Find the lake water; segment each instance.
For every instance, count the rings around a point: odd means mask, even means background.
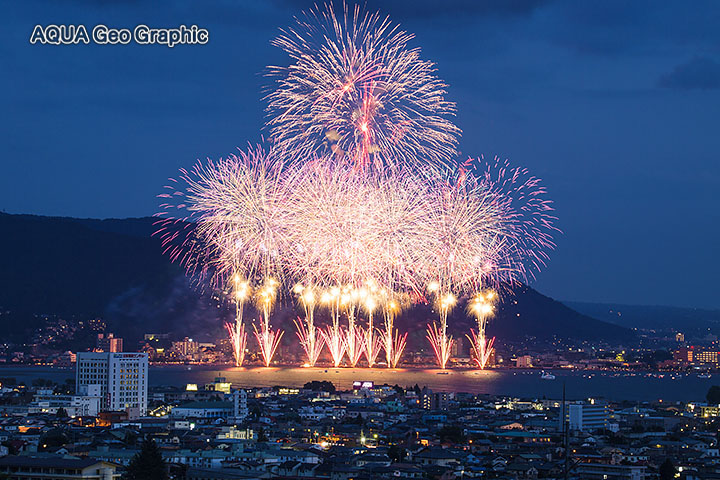
[[[704,401],[705,395],[712,384],[720,384],[720,376],[707,379],[698,378],[694,375],[672,376],[666,373],[661,379],[657,374],[643,373],[553,370],[556,380],[542,380],[539,370],[522,370],[512,369],[479,371],[471,370],[451,370],[446,374],[440,374],[441,370],[431,369],[306,368],[278,367],[265,368],[259,367],[239,368],[194,366],[150,366],[149,385],[154,386],[166,385],[183,386],[188,383],[202,384],[211,382],[217,376],[223,376],[236,387],[266,387],[278,385],[282,386],[299,387],[312,380],[329,380],[339,389],[350,389],[354,381],[373,381],[377,384],[411,386],[416,384],[440,391],[453,391],[537,398],[561,398],[563,382],[569,399],[578,399],[590,397],[603,397],[614,400],[653,401],[660,399],[664,401]],[[60,382],[75,375],[74,369],[39,366],[9,366],[0,366],[0,377],[13,377],[28,384],[35,378],[45,378]]]

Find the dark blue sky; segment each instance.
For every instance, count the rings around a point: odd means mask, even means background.
[[[463,129],[462,154],[506,156],[543,178],[554,200],[563,232],[549,265],[534,284],[541,291],[558,299],[719,308],[720,164],[717,157],[720,145],[720,4],[716,2],[471,0],[457,1],[402,0],[390,2],[371,0],[368,5],[387,14],[415,35],[424,57],[436,62],[439,74],[449,85],[449,98],[458,104],[457,124]],[[263,117],[262,89],[269,81],[261,75],[266,64],[286,64],[288,60],[268,43],[308,2],[281,0],[267,2],[231,1],[134,2],[77,0],[68,2],[32,1],[0,3],[0,88],[2,167],[0,178],[0,208],[6,212],[106,218],[149,215],[157,211],[156,195],[169,176],[201,157],[218,157],[260,139]],[[55,23],[133,27],[140,23],[161,27],[196,24],[211,31],[208,46],[45,46],[28,44],[34,25]]]

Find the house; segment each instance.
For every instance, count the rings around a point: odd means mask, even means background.
[[[113,463],[87,458],[83,459],[75,457],[43,457],[39,458],[26,456],[7,456],[0,459],[0,475],[6,476],[11,479],[20,478],[31,478],[37,480],[53,480],[60,478],[71,480],[75,479],[90,480],[115,480],[120,478],[120,474],[116,469],[120,466]]]

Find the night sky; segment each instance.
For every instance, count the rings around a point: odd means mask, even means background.
[[[458,103],[457,123],[464,132],[460,145],[463,156],[502,156],[542,177],[554,201],[562,234],[548,266],[533,285],[555,299],[720,308],[718,282],[720,234],[720,164],[716,156],[720,146],[720,2],[598,1],[403,1],[367,2],[417,36],[412,46],[422,47],[423,57],[436,62],[439,76],[449,84],[449,99]],[[169,176],[200,158],[220,156],[260,140],[263,133],[263,90],[271,81],[263,76],[265,65],[290,63],[285,54],[270,46],[270,40],[311,2],[277,1],[156,2],[78,1],[64,2],[0,2],[0,88],[2,168],[0,175],[0,210],[13,213],[105,218],[152,215],[157,209],[157,195]],[[35,24],[83,24],[90,30],[98,23],[131,29],[141,22],[155,27],[199,26],[210,30],[210,44],[169,48],[162,46],[30,45],[29,38]]]

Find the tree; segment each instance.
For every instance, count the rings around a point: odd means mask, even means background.
[[[716,385],[711,386],[706,395],[706,399],[708,403],[716,405],[720,404],[720,386]]]
[[[56,416],[59,418],[68,418],[68,414],[66,410],[62,407],[60,407],[56,412]]]
[[[40,442],[39,447],[43,450],[48,450],[55,449],[61,447],[70,441],[68,436],[63,429],[57,428],[52,428],[43,433],[40,438]]]
[[[406,455],[405,449],[397,445],[393,444],[388,449],[387,455],[392,461],[397,463],[401,462],[405,459]]]
[[[464,442],[465,438],[463,433],[463,429],[459,426],[455,425],[445,425],[438,431],[438,435],[441,443],[448,441],[456,444]]]
[[[122,480],[168,480],[167,468],[160,451],[155,442],[150,438],[146,438],[141,445],[141,449],[132,459],[122,476]]]
[[[313,381],[306,383],[302,388],[306,390],[317,391],[322,391],[331,393],[335,393],[336,389],[333,383],[329,381]]]
[[[257,442],[267,442],[268,440],[268,438],[263,427],[261,427],[258,429],[258,433]]]
[[[32,381],[32,386],[37,387],[50,387],[54,386],[54,382],[48,379],[41,378],[37,378]]]
[[[659,480],[671,480],[675,478],[676,470],[671,460],[668,458],[660,465],[659,470]]]

